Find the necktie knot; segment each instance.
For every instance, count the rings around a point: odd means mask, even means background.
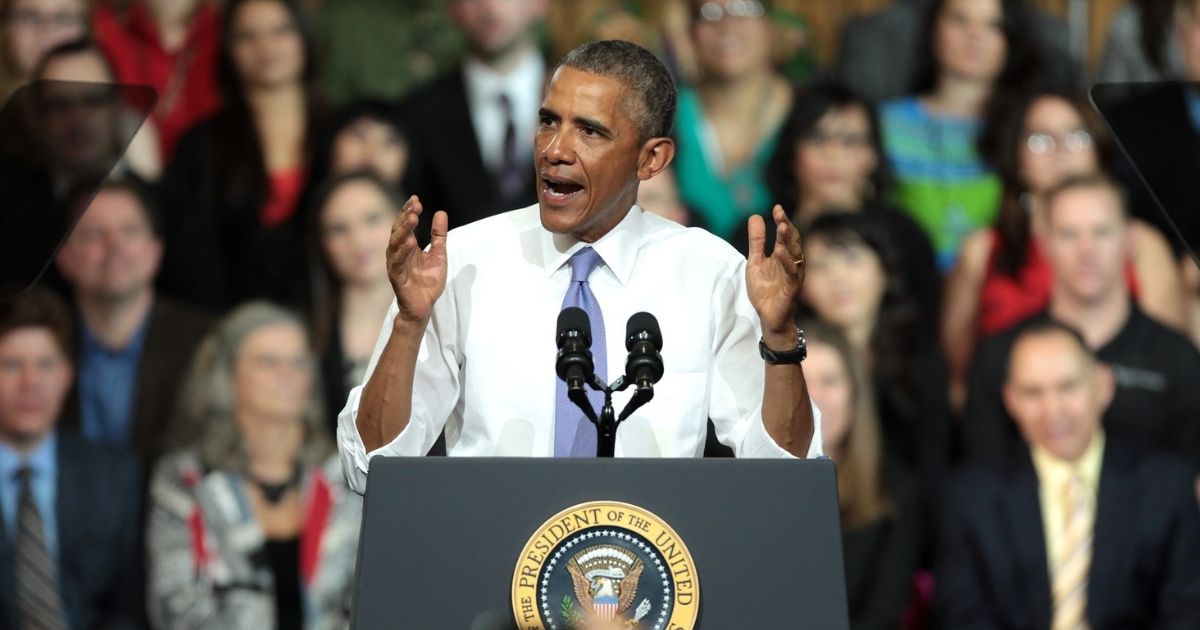
[[[572,256],[570,260],[572,271],[571,282],[587,282],[590,275],[603,261],[599,254],[592,247],[585,247]]]

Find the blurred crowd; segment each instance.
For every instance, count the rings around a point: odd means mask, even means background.
[[[1093,81],[1200,81],[1200,0],[1131,0],[1114,15],[1098,64],[1073,57],[1064,22],[1022,0],[898,0],[840,24],[835,61],[820,63],[809,24],[792,3],[763,0],[0,0],[0,96],[39,80],[151,86],[158,99],[56,256],[41,285],[0,310],[0,628],[339,628],[349,619],[361,499],[346,488],[333,444],[337,415],[368,366],[393,296],[383,258],[392,225],[407,194],[448,213],[451,227],[537,202],[533,146],[543,85],[556,60],[582,41],[627,38],[655,51],[674,74],[679,88],[672,167],[638,189],[641,208],[714,233],[745,253],[748,218],[781,203],[804,236],[808,387],[822,415],[825,452],[837,463],[848,604],[854,629],[949,627],[1200,627],[1200,381],[1200,270],[1155,203],[1170,192],[1149,191],[1085,99]],[[1200,142],[1200,95],[1185,89],[1154,114],[1179,123],[1168,133]],[[101,107],[100,100],[80,97],[58,107]],[[728,453],[715,439],[707,454]]]

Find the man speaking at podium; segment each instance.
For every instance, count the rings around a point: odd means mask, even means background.
[[[423,208],[417,197],[410,198],[394,225],[386,257],[395,298],[361,387],[354,388],[339,418],[338,439],[349,484],[363,493],[370,456],[424,456],[444,429],[449,456],[596,456],[596,429],[569,400],[555,370],[555,322],[564,307],[579,306],[589,315],[596,375],[606,383],[621,374],[625,347],[620,325],[636,312],[649,311],[661,322],[665,371],[651,402],[621,423],[614,454],[626,457],[699,457],[705,445],[707,418],[712,418],[718,438],[740,457],[812,457],[820,454],[819,414],[810,401],[800,363],[805,347],[793,319],[804,276],[804,257],[798,232],[778,205],[772,213],[778,230],[772,253],[765,256],[765,224],[761,217],[750,217],[750,255],[747,261],[724,241],[702,230],[685,228],[635,207],[638,185],[663,171],[675,154],[670,134],[676,104],[675,87],[665,67],[649,52],[625,41],[587,43],[568,54],[555,70],[546,88],[534,145],[539,204],[477,221],[448,233],[446,212],[433,214],[430,246],[422,251],[413,232]]]

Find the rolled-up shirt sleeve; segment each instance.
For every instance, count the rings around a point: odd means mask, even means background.
[[[422,340],[415,369],[410,418],[406,427],[389,443],[371,452],[367,452],[357,427],[357,420],[362,391],[372,375],[390,335],[398,309],[394,300],[389,310],[361,384],[351,390],[345,406],[338,417],[337,438],[342,465],[349,486],[360,495],[365,492],[370,459],[377,455],[392,456],[423,456],[432,448],[459,400],[460,384],[460,362],[457,355],[457,331],[453,296],[449,283],[447,289],[435,304],[433,313]]]
[[[745,284],[745,261],[720,280],[710,305],[714,311],[711,315],[716,326],[712,349],[714,360],[710,391],[709,412],[719,440],[732,448],[737,458],[794,458],[771,437],[762,421],[762,398],[765,381],[765,366],[758,350],[761,329],[758,316],[749,300]],[[814,432],[807,455],[808,459],[823,455],[820,412],[813,404],[812,409]]]

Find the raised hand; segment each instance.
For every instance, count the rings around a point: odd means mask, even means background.
[[[387,265],[389,279],[396,297],[399,311],[397,318],[408,323],[423,325],[427,323],[432,313],[433,305],[444,290],[447,276],[446,238],[448,229],[448,217],[444,211],[438,211],[434,214],[431,229],[431,244],[428,251],[424,251],[419,245],[414,232],[423,209],[420,200],[414,195],[409,198],[393,224],[387,252]]]
[[[776,204],[772,211],[772,219],[777,226],[775,244],[772,255],[765,257],[766,226],[761,216],[749,217],[749,253],[747,265],[746,278],[748,296],[759,316],[765,338],[772,335],[790,338],[793,346],[795,338],[794,318],[804,278],[804,254],[799,233],[780,205]],[[787,350],[791,345],[784,347],[774,346]]]

